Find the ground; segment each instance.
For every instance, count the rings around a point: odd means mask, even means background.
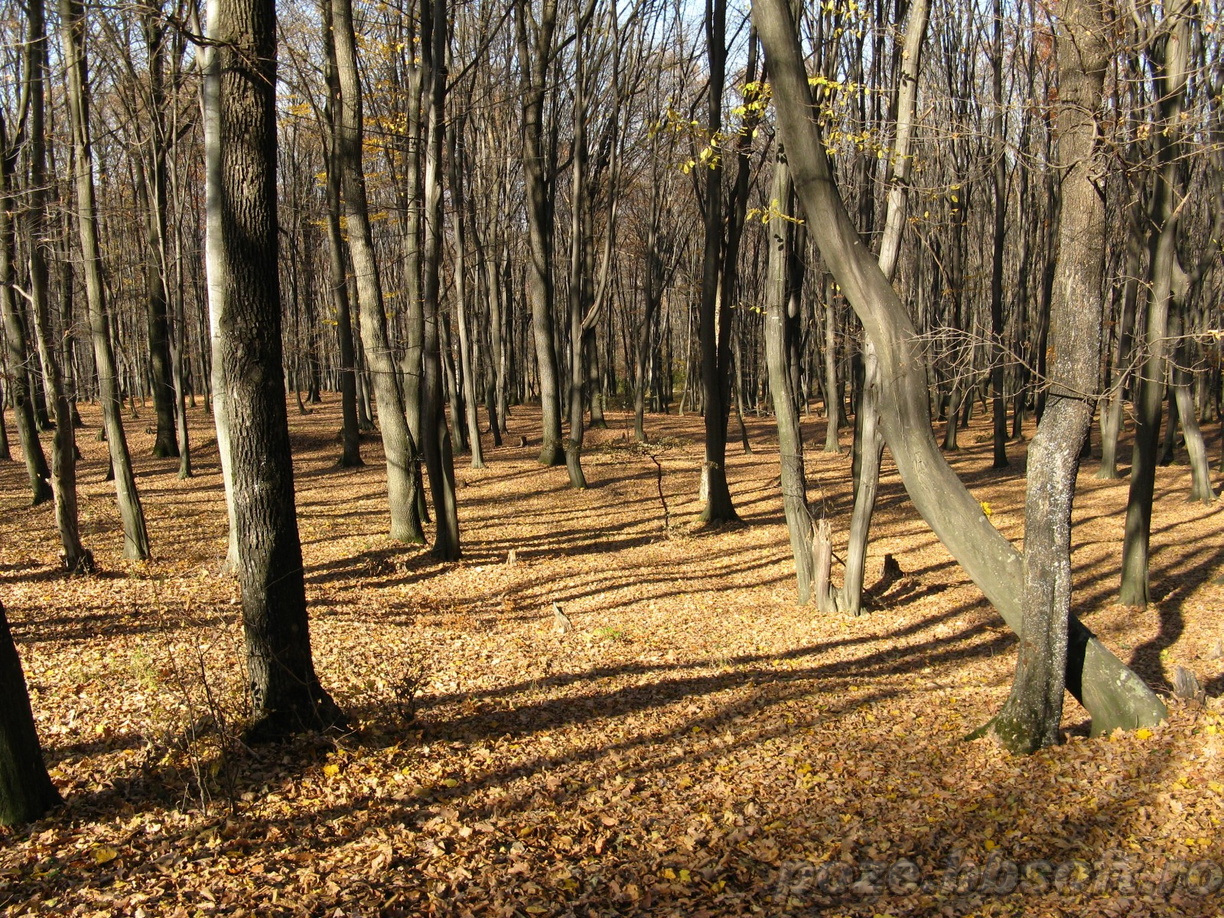
[[[777,449],[768,418],[748,418],[751,455],[731,446],[728,477],[743,526],[696,530],[701,419],[649,417],[650,447],[632,445],[631,419],[612,412],[610,430],[587,435],[587,492],[569,490],[566,469],[538,467],[538,412],[515,409],[506,448],[486,448],[487,470],[457,459],[464,560],[450,565],[389,541],[378,439],[363,442],[364,469],[339,470],[335,396],[305,416],[290,408],[315,659],[323,682],[352,719],[352,734],[254,750],[242,746],[242,651],[235,583],[218,573],[225,551],[224,510],[210,419],[200,406],[191,411],[196,478],[179,481],[176,461],[149,458],[151,406],[127,421],[155,559],[125,563],[94,407],[83,406],[80,516],[101,574],[63,577],[50,506],[30,508],[21,464],[0,464],[0,595],[14,627],[52,776],[67,804],[33,826],[0,832],[0,912],[6,915],[929,915],[1218,915],[1224,906],[1224,629],[1224,546],[1219,505],[1188,504],[1189,472],[1180,465],[1159,470],[1152,553],[1155,603],[1143,613],[1115,606],[1127,484],[1081,475],[1074,540],[1077,611],[1111,648],[1167,696],[1176,665],[1194,671],[1208,690],[1205,705],[1170,698],[1170,721],[1154,730],[1089,739],[1083,710],[1068,702],[1066,744],[1023,759],[963,737],[1001,707],[1014,668],[1015,639],[915,514],[888,463],[869,558],[869,587],[891,553],[905,572],[858,619],[797,607],[780,500]],[[952,462],[1008,537],[1023,535],[1023,444],[1011,444],[1012,470],[992,473],[985,429],[972,426]],[[822,454],[823,420],[806,419],[812,498],[832,516],[844,550],[850,456]]]

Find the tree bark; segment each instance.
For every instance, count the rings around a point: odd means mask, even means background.
[[[1071,512],[1081,451],[1092,421],[1100,358],[1103,314],[1103,268],[1106,234],[1104,199],[1099,189],[1102,162],[1098,144],[1098,123],[1108,51],[1105,11],[1099,0],[1061,0],[1056,12],[1055,37],[1058,58],[1057,161],[1063,203],[1048,342],[1052,352],[1046,407],[1028,452],[1025,512],[1024,586],[1019,650],[1015,680],[1002,710],[989,726],[1012,753],[1029,753],[1058,742],[1065,686],[1072,586],[1071,549]]]
[[[211,0],[208,37],[214,41],[220,80],[220,188],[214,190],[220,209],[223,298],[219,312],[232,439],[235,524],[239,540],[239,569],[249,682],[255,720],[248,734],[252,740],[275,740],[292,733],[343,725],[344,716],[318,680],[312,661],[300,541],[297,526],[282,358],[277,222],[276,158],[276,16],[274,0]]]
[[[330,0],[336,72],[340,93],[336,134],[336,157],[340,170],[349,246],[353,264],[364,350],[372,375],[386,465],[391,538],[404,543],[423,544],[425,539],[418,511],[418,488],[416,449],[407,422],[401,387],[388,337],[383,292],[371,234],[362,151],[363,135],[362,91],[358,74],[351,0]]]
[[[443,405],[442,360],[440,326],[443,321],[440,298],[440,280],[443,232],[442,181],[446,87],[447,11],[446,0],[429,0],[423,7],[422,60],[428,83],[427,145],[424,191],[425,248],[423,270],[423,300],[424,322],[423,357],[422,440],[436,520],[436,533],[432,554],[440,560],[457,561],[461,554],[452,446]]]
[[[122,423],[117,374],[107,309],[98,234],[89,121],[89,99],[86,87],[87,68],[84,14],[79,0],[59,0],[61,31],[66,64],[69,113],[73,140],[77,219],[84,268],[89,315],[103,416],[124,536],[124,557],[135,560],[147,559],[150,554],[149,539]]]
[[[1183,153],[1181,118],[1188,71],[1189,41],[1188,0],[1177,0],[1164,9],[1163,34],[1149,43],[1149,58],[1154,73],[1160,120],[1154,128],[1158,169],[1154,221],[1149,246],[1149,274],[1145,349],[1140,371],[1139,391],[1135,403],[1136,426],[1122,556],[1122,574],[1119,601],[1126,606],[1143,609],[1150,600],[1149,559],[1152,508],[1163,396],[1165,392],[1169,346],[1169,311],[1172,304],[1181,195],[1180,163]]]
[[[0,825],[12,826],[38,819],[62,801],[47,772],[36,730],[27,687],[18,653],[11,634],[4,607],[0,603],[0,696],[6,700],[0,707]]]

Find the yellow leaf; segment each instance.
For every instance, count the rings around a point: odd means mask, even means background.
[[[981,508],[985,516],[989,519],[992,515],[992,509],[988,502],[981,502]]]
[[[999,846],[992,840],[987,839],[984,846],[987,851],[991,851],[997,848]]]
[[[671,868],[666,868],[661,872],[661,876],[665,879],[670,880],[676,880],[676,875],[675,871]]]
[[[328,777],[336,777],[340,772],[340,767],[335,764],[326,764],[323,768],[323,773]]]
[[[1147,728],[1140,728],[1134,734],[1137,739],[1142,740],[1150,739],[1153,735],[1152,731]]]
[[[91,853],[92,859],[96,865],[103,865],[111,862],[118,858],[120,852],[113,846],[103,844],[94,847]]]

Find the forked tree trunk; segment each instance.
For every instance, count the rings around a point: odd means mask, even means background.
[[[919,512],[1015,631],[1021,629],[1022,563],[1018,553],[989,522],[977,500],[965,488],[940,453],[930,426],[925,383],[925,347],[904,307],[855,230],[834,185],[819,126],[811,116],[811,95],[795,26],[784,0],[756,0],[752,14],[766,49],[781,133],[799,195],[820,251],[875,344],[880,363],[881,423],[904,483]],[[1164,705],[1134,673],[1124,666],[1077,620],[1071,619],[1066,686],[1089,709],[1094,733],[1157,724],[1165,715]]]

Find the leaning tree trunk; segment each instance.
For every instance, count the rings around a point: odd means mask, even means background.
[[[150,554],[148,535],[122,423],[114,355],[106,304],[98,235],[89,122],[89,99],[86,88],[85,20],[80,0],[60,0],[61,29],[68,78],[67,97],[73,142],[78,233],[80,237],[89,315],[103,416],[124,536],[124,557],[137,560],[146,559]]]
[[[10,630],[4,608],[0,603],[0,696],[6,700],[0,707],[0,825],[11,826],[36,820],[62,800],[47,772],[36,730],[27,688],[20,661]]]
[[[756,0],[753,13],[773,78],[781,138],[786,146],[795,184],[820,251],[874,343],[880,363],[881,424],[904,483],[920,514],[1014,630],[1021,629],[1022,564],[1018,553],[989,522],[981,508],[941,455],[931,430],[926,392],[924,344],[899,298],[860,239],[834,185],[819,126],[810,115],[812,100],[796,30],[785,0]],[[1157,724],[1166,714],[1164,706],[1151,690],[1076,619],[1071,619],[1066,686],[1090,711],[1094,733]]]
[[[255,721],[249,733],[254,740],[276,739],[303,730],[327,728],[344,724],[344,716],[318,680],[312,661],[300,541],[298,533],[283,370],[278,259],[276,171],[276,17],[274,0],[211,0],[208,30],[220,75],[220,186],[211,198],[220,202],[222,298],[219,311],[231,421],[235,523],[241,548],[239,570],[249,683]]]
[[[1106,237],[1105,208],[1099,186],[1102,158],[1097,137],[1109,38],[1101,0],[1061,0],[1055,19],[1060,94],[1056,108],[1057,168],[1062,184],[1063,211],[1060,224],[1048,343],[1051,350],[1046,407],[1028,452],[1021,635],[1015,677],[1010,695],[989,728],[1012,753],[1028,753],[1058,743],[1065,689],[1072,583],[1071,554],[1072,505],[1082,445],[1087,437],[1094,411],[1103,318],[1103,266]]]

